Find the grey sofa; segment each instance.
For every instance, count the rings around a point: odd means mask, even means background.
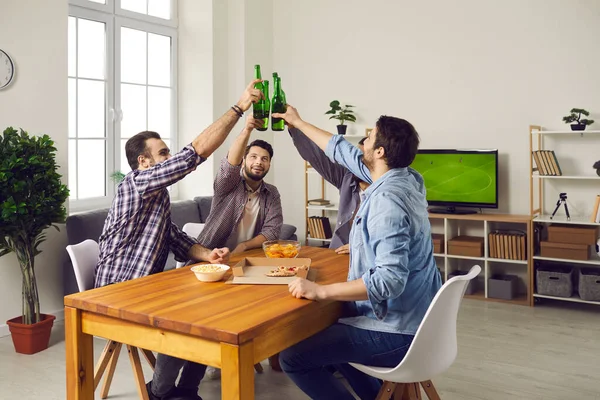
[[[69,244],[76,244],[88,239],[99,240],[109,209],[105,208],[76,214],[69,216],[66,221],[67,238]],[[204,223],[209,214],[212,201],[212,196],[203,196],[201,197],[196,197],[192,200],[175,201],[171,203],[171,217],[173,222],[181,229],[187,222]],[[297,240],[296,232],[296,227],[292,225],[284,224],[280,235],[280,239],[291,240]],[[176,263],[172,252],[168,258],[165,270],[174,268]]]

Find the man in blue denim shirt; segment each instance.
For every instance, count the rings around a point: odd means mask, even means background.
[[[364,143],[364,154],[341,137],[321,130],[302,120],[295,109],[289,105],[285,114],[274,114],[305,133],[333,160],[349,169],[358,178],[372,184],[367,190],[354,220],[350,236],[350,268],[347,282],[322,286],[300,278],[288,285],[292,295],[318,301],[327,300],[347,301],[353,310],[353,316],[341,319],[331,327],[280,353],[281,367],[299,387],[313,399],[354,399],[353,395],[337,380],[326,366],[334,366],[344,375],[360,399],[375,399],[381,386],[380,382],[349,366],[348,362],[384,367],[395,367],[403,359],[434,296],[441,286],[441,279],[433,257],[433,249],[423,177],[409,166],[417,153],[419,138],[413,126],[405,120],[384,116],[380,117],[374,129]]]

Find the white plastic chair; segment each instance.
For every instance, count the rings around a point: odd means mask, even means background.
[[[77,283],[80,292],[86,291],[94,288],[94,273],[99,254],[99,245],[93,240],[88,239],[80,243],[66,247],[68,253],[72,262]],[[109,339],[95,367],[94,378],[94,389],[96,389],[107,367],[109,368],[101,391],[101,398],[106,400],[109,391],[122,345],[121,343]],[[148,397],[138,351],[137,347],[127,345],[129,356],[132,366],[139,396],[142,399],[148,399]],[[156,362],[154,354],[148,350],[140,349],[153,370]]]
[[[183,226],[182,231],[187,234],[191,237],[195,239],[197,238],[204,228],[205,224],[203,223],[195,223],[189,222],[191,223],[187,223]],[[176,264],[176,268],[181,268],[187,263],[181,262],[177,262]]]
[[[393,368],[372,367],[351,363],[352,366],[369,375],[385,381],[376,400],[390,400],[393,395],[395,399],[421,399],[419,384],[421,385],[430,400],[439,400],[440,398],[431,380],[435,376],[447,370],[453,363],[457,355],[457,346],[456,325],[459,308],[468,283],[480,273],[482,268],[478,265],[474,265],[470,270],[468,274],[454,277],[447,281],[438,292],[432,301],[417,331],[413,341],[406,355],[399,365]]]

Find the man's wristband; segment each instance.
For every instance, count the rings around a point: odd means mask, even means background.
[[[238,116],[238,117],[242,118],[243,116],[243,112],[239,106],[235,105],[234,104],[231,108]]]

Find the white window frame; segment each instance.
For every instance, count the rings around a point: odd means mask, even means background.
[[[171,45],[173,50],[171,53],[171,78],[170,85],[172,89],[171,108],[171,136],[165,139],[170,141],[171,154],[174,154],[178,150],[177,129],[177,42],[177,31],[172,28],[164,26],[158,26],[142,21],[138,21],[121,17],[116,17],[115,22],[115,38],[114,53],[121,55],[121,27],[129,28],[166,36],[170,36],[172,41]],[[121,106],[121,71],[120,56],[115,61],[114,85],[115,95],[115,110],[118,110],[118,115],[119,123],[123,116],[123,112]],[[120,165],[122,147],[120,146],[121,135],[121,123],[115,124],[115,136],[120,142],[116,145],[115,154],[116,159]],[[177,198],[178,192],[176,184],[171,187],[170,192],[171,197]],[[148,120],[148,98],[146,98],[146,120]],[[148,78],[148,70],[146,70],[146,75]],[[154,85],[145,84],[146,87]]]
[[[109,207],[114,197],[116,186],[110,177],[113,172],[121,169],[121,127],[120,123],[122,119],[121,102],[120,39],[121,27],[125,27],[171,37],[172,43],[171,50],[171,87],[172,91],[171,108],[171,134],[169,138],[171,150],[178,149],[177,112],[177,62],[178,56],[177,33],[177,0],[173,0],[171,12],[172,19],[168,20],[120,9],[121,0],[106,0],[106,4],[95,3],[88,0],[69,0],[69,16],[98,21],[106,24],[106,28],[105,105],[105,120],[106,128],[105,135],[106,149],[105,172],[106,176],[105,189],[106,196],[95,198],[69,200],[69,212],[74,213],[99,208]],[[177,198],[178,192],[175,184],[170,191],[171,197]],[[87,140],[76,137],[76,140]],[[76,167],[77,174],[79,169]]]

